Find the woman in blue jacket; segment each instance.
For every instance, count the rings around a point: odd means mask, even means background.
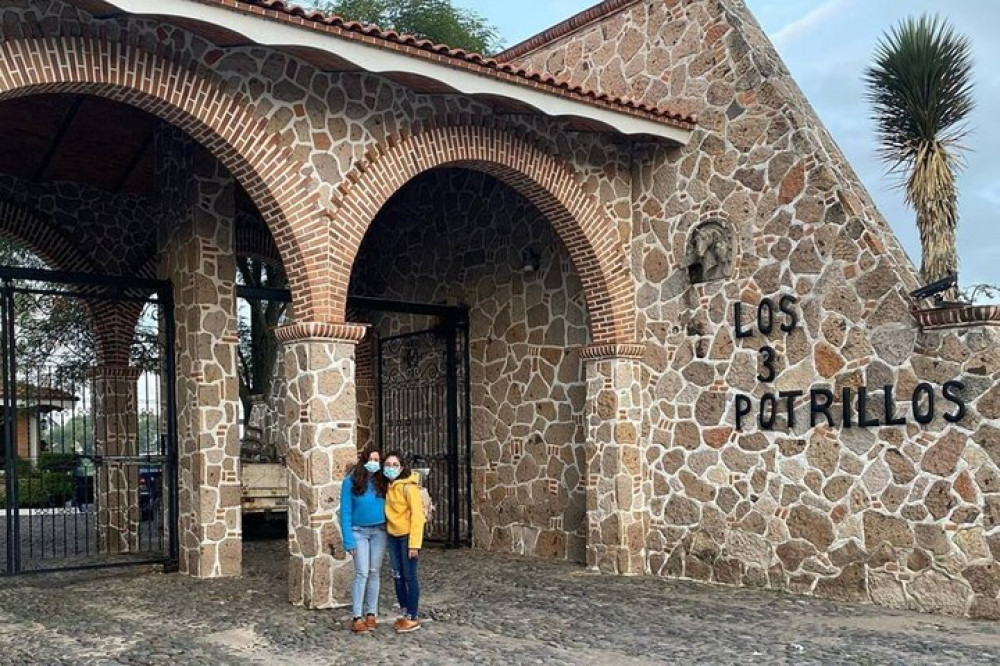
[[[381,472],[380,454],[374,443],[369,443],[359,454],[359,461],[343,480],[341,496],[341,525],[344,548],[353,557],[355,572],[352,594],[353,611],[351,629],[355,633],[371,632],[377,627],[378,602],[380,587],[380,569],[387,542],[385,510],[385,499],[388,481]]]

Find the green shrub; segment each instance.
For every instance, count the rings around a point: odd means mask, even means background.
[[[18,503],[20,508],[55,508],[62,507],[72,498],[73,490],[73,480],[71,474],[59,472],[38,471],[18,478]],[[6,508],[6,498],[2,498],[0,508]]]
[[[78,460],[78,456],[73,453],[44,452],[39,454],[37,464],[38,470],[60,472],[70,472],[76,467]]]

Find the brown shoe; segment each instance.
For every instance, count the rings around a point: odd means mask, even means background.
[[[351,631],[354,633],[365,633],[371,631],[365,619],[360,617],[353,620],[351,624]]]
[[[374,631],[377,627],[378,623],[377,622],[376,616],[372,614],[368,614],[365,618],[365,622],[367,626],[369,631]]]
[[[421,626],[420,620],[412,620],[404,618],[399,620],[394,624],[394,628],[397,633],[406,633],[418,630]]]

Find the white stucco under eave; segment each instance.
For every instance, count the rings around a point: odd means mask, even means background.
[[[480,74],[350,39],[346,39],[304,27],[243,13],[237,10],[193,0],[105,0],[105,2],[133,15],[199,21],[228,29],[258,44],[277,48],[286,47],[308,48],[331,53],[356,65],[359,69],[375,73],[397,73],[412,74],[437,80],[461,93],[473,96],[485,95],[503,97],[526,104],[551,117],[579,117],[599,122],[624,135],[650,136],[685,145],[690,141],[692,131],[541,90],[531,86],[514,83],[486,74]]]

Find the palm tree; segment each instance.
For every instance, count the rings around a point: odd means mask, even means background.
[[[963,165],[960,141],[967,131],[963,122],[974,107],[971,75],[972,65],[971,44],[967,38],[954,32],[946,21],[926,16],[907,19],[880,40],[874,55],[874,63],[866,69],[864,77],[881,147],[880,154],[892,173],[905,175],[906,202],[914,208],[922,247],[921,276],[925,283],[936,281],[957,272],[956,236],[957,209],[956,174]],[[953,290],[944,297],[953,299],[957,293]]]

